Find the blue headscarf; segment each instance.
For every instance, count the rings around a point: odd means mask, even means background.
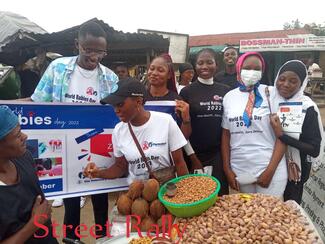
[[[11,109],[7,106],[2,105],[1,107],[0,105],[0,140],[2,139],[12,131],[18,124],[18,118]]]

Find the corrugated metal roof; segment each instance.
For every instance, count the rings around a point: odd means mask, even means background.
[[[57,32],[42,34],[33,34],[28,38],[17,39],[13,42],[9,43],[5,46],[0,54],[0,62],[1,62],[11,65],[17,65],[22,63],[35,56],[35,49],[39,47],[45,48],[47,52],[53,52],[58,53],[64,56],[71,56],[76,54],[75,43],[74,41],[77,36],[80,25]],[[155,49],[163,51],[168,51],[169,43],[168,39],[163,38],[161,35],[153,34],[124,33],[116,30],[104,22],[95,18],[88,21],[94,21],[101,25],[107,34],[108,42],[109,55],[107,56],[107,60],[111,60],[115,53],[121,55],[121,59],[127,55],[125,51],[132,53],[141,52],[141,56],[145,55],[144,49]]]
[[[1,25],[0,34],[0,51],[2,46],[4,46],[8,43],[18,38],[22,38],[28,36],[29,34],[36,33],[47,33],[44,29],[22,16],[14,13],[2,11],[0,11],[0,27]]]
[[[200,51],[201,50],[205,48],[209,48],[213,49],[216,53],[221,52],[222,52],[222,50],[226,47],[228,46],[225,45],[219,45],[215,46],[203,46],[191,47],[190,50],[190,55],[194,55]]]

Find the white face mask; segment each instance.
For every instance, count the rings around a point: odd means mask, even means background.
[[[254,86],[262,77],[262,71],[253,70],[249,70],[243,69],[241,71],[241,79],[245,86],[247,87]]]

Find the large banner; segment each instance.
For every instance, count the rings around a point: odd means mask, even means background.
[[[316,51],[314,50],[325,51],[325,36],[309,36],[307,37],[299,37],[277,38],[268,38],[254,39],[240,40],[240,52],[257,51],[257,52],[274,51]]]
[[[31,103],[6,103],[2,100],[0,104],[6,104],[18,115],[22,130],[28,135],[27,147],[31,152],[35,161],[35,165],[40,182],[40,185],[48,199],[59,197],[63,198],[84,195],[125,190],[129,187],[125,178],[110,180],[85,178],[82,173],[88,162],[95,162],[99,167],[104,168],[110,167],[114,162],[112,139],[112,132],[115,126],[119,121],[114,112],[111,106],[96,105],[72,104],[71,105],[50,103],[43,104]],[[174,114],[174,102],[168,103],[151,104],[147,109]]]
[[[320,169],[316,173],[312,174],[308,180],[305,184],[303,193],[302,206],[313,222],[321,237],[325,243],[325,166],[323,163]]]

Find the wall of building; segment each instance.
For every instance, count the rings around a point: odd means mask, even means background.
[[[139,29],[138,32],[148,34],[153,33],[161,35],[169,40],[170,44],[169,45],[169,49],[168,53],[172,56],[173,63],[182,63],[186,62],[188,54],[188,43],[189,35],[185,34],[175,33],[164,32],[148,30]]]

